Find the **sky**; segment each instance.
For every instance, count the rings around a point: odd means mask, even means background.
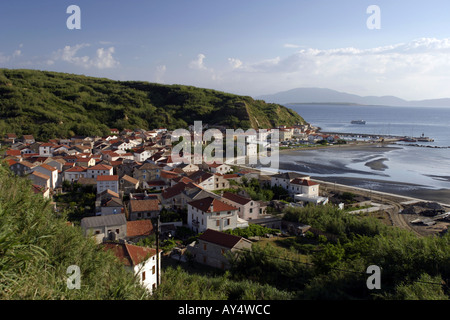
[[[14,69],[35,69],[80,74],[117,80],[137,80],[170,84],[190,85],[254,97],[302,87],[321,87],[364,96],[371,95],[379,96],[392,95],[408,100],[432,99],[450,97],[450,0],[415,1],[339,0],[135,0],[131,1],[103,0],[26,0],[3,0],[0,5],[0,67]],[[79,29],[68,29],[67,21],[73,22],[73,11],[66,12],[70,5],[76,5],[80,10]],[[367,9],[374,5],[379,9],[379,13]],[[380,28],[368,28],[375,24]]]

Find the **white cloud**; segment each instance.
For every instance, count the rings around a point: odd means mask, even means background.
[[[0,63],[7,63],[12,61],[17,58],[22,56],[22,50],[18,49],[11,54],[7,55],[6,55],[1,52],[0,53]],[[23,46],[23,44],[21,44],[20,43],[19,48],[22,48]]]
[[[238,73],[241,80],[241,86],[248,86],[249,91],[255,92],[260,88],[271,88],[272,92],[290,89],[295,87],[308,86],[328,87],[332,89],[341,90],[358,87],[366,88],[366,92],[360,92],[360,94],[371,94],[382,95],[393,94],[406,99],[427,98],[450,96],[450,89],[444,85],[450,80],[450,39],[421,38],[413,41],[364,49],[349,47],[326,49],[303,48],[288,56],[271,58],[251,63],[243,63],[239,69],[234,69],[233,73]],[[229,86],[234,83],[229,80]]]
[[[294,44],[287,43],[282,46],[285,48],[299,48],[302,46]]]
[[[237,69],[241,67],[243,64],[241,60],[233,58],[228,58],[228,61],[230,65],[233,69]]]
[[[85,68],[90,68],[92,67],[100,69],[108,69],[116,67],[120,64],[113,56],[115,49],[114,47],[106,48],[108,49],[102,48],[97,49],[94,57],[84,56],[78,56],[79,51],[85,48],[90,47],[90,44],[78,44],[74,46],[66,46],[62,49],[53,54],[53,59],[47,61],[47,64],[51,65],[55,63],[54,62],[59,60]]]
[[[156,67],[156,72],[155,74],[156,82],[160,83],[164,83],[164,82],[163,78],[165,74],[167,69],[165,65],[160,65]]]
[[[206,57],[205,55],[200,53],[200,54],[197,55],[197,59],[193,60],[189,63],[189,67],[192,69],[205,70],[207,69],[205,65],[204,64],[204,60]]]

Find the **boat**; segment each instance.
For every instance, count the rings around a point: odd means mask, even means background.
[[[428,138],[430,137],[426,137],[425,138],[424,133],[422,133],[422,136],[418,138],[417,137],[417,141],[424,142],[434,142],[434,139]]]
[[[366,124],[366,121],[364,120],[353,120],[352,119],[351,124]]]

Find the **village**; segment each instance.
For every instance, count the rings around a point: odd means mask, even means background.
[[[104,137],[73,137],[69,139],[53,139],[46,142],[36,141],[30,134],[19,138],[14,134],[7,134],[3,140],[4,159],[13,173],[31,180],[33,192],[49,200],[56,213],[69,209],[78,214],[72,214],[70,221],[73,225],[79,225],[86,237],[92,237],[98,244],[111,251],[140,279],[140,283],[152,293],[157,287],[161,277],[161,262],[163,250],[157,245],[183,236],[176,233],[181,232],[188,236],[197,235],[196,241],[181,249],[175,245],[171,249],[169,255],[181,261],[192,259],[198,263],[220,269],[227,269],[229,265],[227,252],[251,250],[252,242],[259,238],[250,239],[230,234],[224,231],[258,226],[273,231],[280,235],[285,232],[305,233],[310,226],[296,226],[295,230],[283,224],[278,205],[302,206],[308,203],[316,205],[326,204],[330,199],[321,192],[319,183],[311,180],[309,176],[293,172],[276,172],[270,175],[263,175],[260,171],[223,162],[182,163],[174,161],[172,151],[174,138],[171,131],[161,128],[153,130],[123,130],[111,129],[111,135]],[[236,191],[235,186],[251,181],[263,188],[280,188],[292,201],[271,202],[253,199],[245,190]],[[310,125],[298,125],[290,128],[282,127],[271,130],[279,130],[280,142],[276,147],[292,142],[314,140],[318,136]],[[90,204],[80,203],[70,196],[77,193],[93,194]],[[247,143],[243,153],[248,156],[258,151]],[[321,137],[325,139],[339,139],[339,137]],[[146,240],[157,237],[156,243]]]

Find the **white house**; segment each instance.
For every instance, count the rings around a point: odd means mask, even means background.
[[[152,151],[144,149],[138,149],[140,150],[136,150],[133,155],[134,155],[134,160],[141,163],[145,161],[153,155]]]
[[[50,178],[49,176],[42,173],[35,171],[37,172],[33,172],[29,175],[27,177],[32,181],[33,185],[39,186],[48,189],[50,189]]]
[[[211,197],[207,197],[202,199],[192,201],[188,203],[188,215],[187,219],[188,225],[192,230],[198,233],[204,232],[207,229],[211,229],[219,231],[230,229],[234,229],[238,227],[238,219],[237,208],[215,198]]]
[[[238,208],[238,216],[245,220],[249,220],[258,219],[260,214],[264,214],[259,201],[255,201],[249,198],[244,197],[234,193],[228,192],[224,192],[221,200],[237,208]]]
[[[97,187],[97,194],[98,194],[106,190],[110,190],[116,193],[120,192],[119,191],[119,180],[117,175],[99,175],[96,177]]]
[[[55,189],[57,185],[58,179],[58,170],[55,168],[47,164],[42,164],[38,166],[34,168],[33,167],[33,172],[37,172],[41,173],[50,177],[50,187],[51,189]]]
[[[161,272],[159,272],[159,281],[157,281],[157,260],[158,262],[158,269],[161,270],[161,249],[158,254],[158,260],[156,249],[140,246],[131,245],[126,243],[121,243],[109,242],[102,245],[106,250],[110,250],[115,254],[128,270],[132,271],[137,278],[138,278],[141,285],[152,293],[156,290],[157,284],[161,279]]]
[[[319,196],[319,183],[314,182],[309,179],[294,178],[290,183],[289,188],[288,190],[290,194],[302,194],[311,197],[315,197]]]
[[[96,165],[87,169],[87,178],[92,178],[96,179],[98,175],[113,175],[113,167],[108,165],[100,164],[98,165]]]
[[[54,151],[55,145],[54,145],[51,143],[44,143],[39,146],[39,156],[43,156],[45,157],[52,156]]]
[[[216,173],[225,174],[231,171],[232,171],[232,169],[230,165],[215,162],[211,164],[207,164],[208,168],[211,172],[212,173]]]
[[[86,167],[78,166],[74,166],[64,171],[64,179],[65,181],[74,182],[78,180],[78,179],[82,177],[86,178],[87,176],[87,169]]]
[[[276,174],[271,176],[271,187],[279,186],[284,188],[284,189],[288,190],[290,186],[290,182],[296,178],[307,179],[311,178],[308,176],[293,172],[286,172],[284,173]]]

